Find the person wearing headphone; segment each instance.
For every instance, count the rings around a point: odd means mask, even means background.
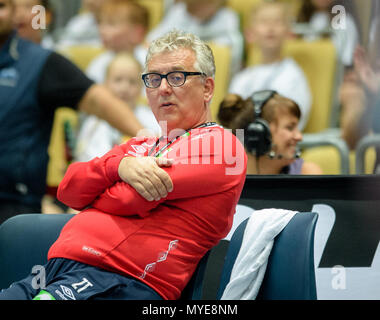
[[[244,144],[248,157],[247,170],[247,174],[317,174],[323,174],[322,170],[317,164],[310,162],[305,162],[300,156],[301,154],[296,144],[302,140],[302,134],[298,127],[301,114],[299,106],[292,100],[280,95],[276,91],[270,90],[255,91],[249,98],[245,99],[238,95],[229,93],[221,103],[219,108],[218,117],[220,124],[227,128],[231,129],[234,134],[239,136],[239,129],[244,129]]]

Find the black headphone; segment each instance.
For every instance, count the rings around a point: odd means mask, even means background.
[[[253,122],[251,122],[245,130],[245,135],[244,140],[247,151],[254,154],[258,157],[268,153],[271,150],[272,140],[271,134],[268,122],[261,118],[262,109],[266,102],[274,96],[277,92],[273,90],[261,90],[253,93],[250,98],[253,104],[255,117]]]

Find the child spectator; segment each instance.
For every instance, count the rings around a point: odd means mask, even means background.
[[[68,46],[77,45],[89,45],[100,46],[101,44],[98,27],[98,21],[100,12],[100,8],[103,3],[109,0],[82,0],[82,12],[73,17],[69,20],[61,34],[57,47],[63,49]]]
[[[148,34],[147,39],[149,42],[158,37],[173,29],[178,29],[195,34],[200,37],[203,41],[212,42],[222,45],[228,46],[231,50],[231,70],[232,74],[238,72],[241,68],[243,56],[243,48],[244,42],[240,30],[240,21],[238,15],[232,10],[226,7],[226,0],[186,0],[179,1],[172,5],[159,25]]]
[[[230,84],[229,92],[240,95],[244,99],[250,96],[253,92],[266,89],[275,90],[280,94],[293,100],[298,104],[301,110],[301,118],[299,124],[301,131],[305,126],[309,116],[311,104],[311,95],[307,80],[302,70],[299,66],[292,58],[288,57],[284,58],[282,54],[283,46],[290,29],[290,25],[287,8],[286,4],[277,2],[262,2],[253,8],[250,24],[245,34],[247,43],[253,43],[261,52],[262,59],[260,64],[245,68],[233,77]]]
[[[143,6],[134,1],[116,0],[107,0],[101,8],[101,13],[99,19],[99,29],[103,44],[107,51],[94,59],[90,64],[86,72],[89,77],[96,82],[100,83],[104,82],[106,68],[115,55],[115,54],[123,51],[133,54],[142,66],[144,64],[146,55],[146,48],[144,48],[143,43],[148,29],[149,17],[147,9]]]
[[[220,105],[218,116],[220,122],[224,127],[229,128],[236,134],[236,129],[244,129],[244,143],[248,159],[247,166],[247,174],[322,174],[322,170],[317,164],[303,161],[298,150],[297,145],[302,139],[302,134],[298,128],[298,124],[301,114],[299,107],[295,102],[270,90],[254,92],[248,99],[243,99],[239,95],[231,94],[227,95]],[[264,123],[269,131],[269,135],[261,135],[254,131],[251,126],[262,126],[257,121]],[[255,108],[259,106],[259,120],[255,115]]]
[[[142,88],[142,82],[140,77],[142,70],[140,63],[131,55],[127,53],[119,53],[111,62],[107,70],[105,84],[113,93],[128,104],[133,110],[137,118],[146,129],[149,129],[151,134],[159,136],[160,132],[160,128],[149,106],[137,104],[140,96]],[[97,156],[101,156],[112,148],[116,144],[120,144],[123,139],[123,135],[116,129],[111,126],[106,122],[94,116],[90,115],[85,117],[79,132],[78,137],[75,155],[77,161],[87,161]]]

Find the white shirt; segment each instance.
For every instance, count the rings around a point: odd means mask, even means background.
[[[308,120],[312,102],[311,93],[305,74],[297,63],[291,58],[285,58],[282,61],[270,64],[262,64],[253,66],[245,69],[233,77],[230,85],[229,92],[240,95],[244,99],[248,98],[253,92],[267,89],[276,91],[280,94],[295,101],[299,106],[301,110],[301,117],[299,125],[300,131],[304,128]]]
[[[121,143],[123,136],[118,130],[114,128],[105,121],[100,119],[93,115],[86,115],[81,125],[77,138],[75,153],[75,161],[88,161],[96,157],[100,157],[110,150],[111,150],[113,146]],[[154,134],[158,136],[161,134],[161,130],[150,108],[144,105],[139,105],[134,109],[134,114],[143,126],[143,127],[151,130]]]
[[[218,44],[227,46],[231,48],[231,72],[235,73],[240,70],[242,62],[244,41],[240,31],[240,21],[237,13],[230,9],[225,7],[219,9],[213,17],[204,23],[201,22],[187,12],[186,4],[181,2],[173,5],[168,11],[159,25],[155,28],[147,35],[147,39],[149,42],[161,36],[175,28],[183,31],[192,33],[196,35],[206,42],[214,42]]]

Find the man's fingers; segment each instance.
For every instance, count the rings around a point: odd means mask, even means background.
[[[156,173],[157,176],[160,180],[167,193],[173,191],[173,184],[171,179],[168,173],[165,171],[161,169],[162,170],[157,170]],[[166,194],[165,197],[167,196]]]
[[[155,158],[157,165],[160,166],[168,167],[172,165],[174,161],[174,159],[169,159],[165,157],[158,157],[160,158]]]
[[[151,182],[144,181],[144,184],[140,183],[136,183],[134,186],[134,188],[140,196],[141,196],[147,200],[150,201],[156,200],[158,198],[158,194],[156,190],[155,189],[150,183]],[[150,184],[150,187],[147,187],[148,184]]]
[[[172,159],[162,158],[145,157],[143,158],[124,158],[119,165],[119,174],[122,180],[129,184],[144,198],[149,201],[158,200],[167,196],[167,194],[173,190],[173,185],[170,177],[168,173],[160,167],[168,167],[172,165],[174,161]]]
[[[161,176],[166,175],[168,174],[161,169],[159,168],[152,173],[147,179],[149,179],[149,182],[147,182],[147,186],[149,184],[150,187],[156,189],[154,190],[155,196],[155,200],[158,200],[166,197],[169,191],[168,191],[166,186],[163,182],[161,178]]]

